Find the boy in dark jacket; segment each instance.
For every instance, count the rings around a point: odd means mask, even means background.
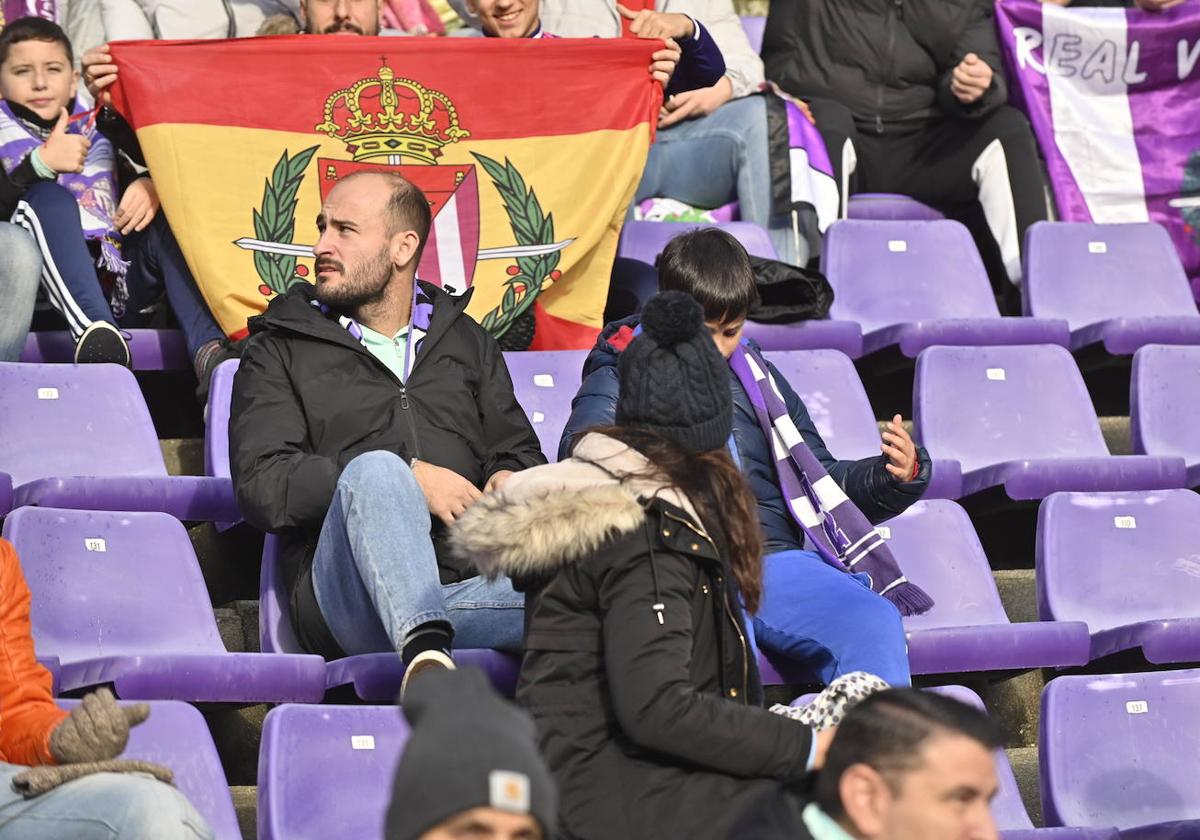
[[[781,487],[771,445],[759,424],[747,392],[731,371],[730,381],[734,402],[733,432],[728,445],[755,494],[765,539],[764,600],[752,626],[762,648],[808,664],[825,683],[854,670],[876,674],[892,685],[906,685],[910,681],[904,632],[895,606],[872,592],[863,575],[849,575],[824,562],[815,552],[804,550],[806,536],[792,515]],[[688,292],[700,302],[717,347],[727,359],[742,340],[742,325],[757,296],[753,272],[743,247],[719,229],[702,229],[676,237],[659,258],[660,287]],[[928,454],[913,443],[896,416],[884,434],[881,457],[839,462],[829,453],[802,402],[777,369],[769,368],[804,442],[852,503],[874,524],[895,516],[919,499],[928,484],[932,468]],[[567,456],[578,433],[589,427],[612,423],[619,387],[618,358],[637,332],[637,317],[607,325],[584,366],[584,379],[563,435],[559,457]]]
[[[342,179],[327,195],[317,224],[321,232],[315,251],[316,285],[300,284],[272,301],[263,315],[251,320],[251,333],[233,388],[230,433],[231,466],[239,504],[249,524],[280,535],[295,628],[306,649],[332,659],[347,654],[401,650],[410,675],[430,663],[450,667],[451,638],[461,646],[520,649],[523,599],[506,580],[483,581],[469,562],[454,561],[439,548],[444,527],[516,471],[545,461],[536,436],[517,400],[498,345],[465,311],[471,293],[456,297],[414,278],[431,222],[429,203],[420,190],[397,174],[365,171]]]
[[[824,139],[845,200],[857,191],[907,194],[969,224],[997,289],[1012,292],[1004,277],[1016,285],[1021,279],[1020,249],[1026,228],[1048,217],[1040,159],[1027,119],[1006,103],[1007,91],[996,33],[992,0],[785,0],[771,4],[762,50],[767,76],[789,93],[807,101]]]

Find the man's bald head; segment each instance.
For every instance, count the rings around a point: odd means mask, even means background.
[[[301,18],[306,34],[378,35],[380,31],[383,0],[300,0]]]
[[[391,236],[402,229],[416,232],[420,242],[416,257],[418,264],[429,234],[432,221],[431,209],[427,198],[418,187],[398,173],[376,170],[361,170],[342,177],[334,190],[343,185],[357,181],[364,186],[371,183],[379,188],[379,212],[387,218],[387,235]]]

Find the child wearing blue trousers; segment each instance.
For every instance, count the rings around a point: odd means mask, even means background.
[[[878,675],[894,687],[910,684],[910,673],[900,611],[892,602],[900,577],[890,586],[877,575],[852,574],[812,549],[795,510],[794,496],[785,495],[778,454],[764,429],[749,391],[731,366],[730,383],[735,403],[730,451],[754,491],[765,540],[763,601],[751,624],[758,644],[765,650],[799,662],[825,683],[849,672],[864,671]],[[924,449],[915,445],[896,416],[883,434],[880,456],[854,461],[839,461],[830,454],[798,395],[774,366],[766,366],[807,449],[837,486],[831,494],[844,499],[839,512],[848,504],[874,525],[899,514],[922,496],[931,476],[931,461]],[[753,269],[741,244],[719,229],[707,228],[684,233],[670,242],[658,260],[660,289],[687,291],[702,305],[710,332],[722,355],[731,360],[743,345],[744,321],[758,299]],[[566,456],[576,436],[587,428],[613,423],[619,382],[618,359],[637,331],[637,316],[606,325],[584,365],[583,380],[563,435],[559,457]],[[895,599],[908,611],[913,609],[903,597]]]

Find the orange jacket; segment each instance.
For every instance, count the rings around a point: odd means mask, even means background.
[[[21,569],[15,548],[6,540],[0,538],[0,761],[22,765],[37,765],[54,763],[49,747],[50,734],[69,713],[58,708],[52,698],[52,679],[50,673],[36,661],[30,619],[31,594]]]

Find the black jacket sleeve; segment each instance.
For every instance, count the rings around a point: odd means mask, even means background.
[[[801,779],[806,773],[813,735],[809,727],[762,709],[697,691],[688,678],[693,643],[691,594],[697,584],[695,563],[674,553],[657,552],[651,562],[644,555],[606,570],[599,583],[599,605],[603,613],[603,648],[614,713],[623,733],[636,745],[692,765],[747,778]],[[663,624],[659,625],[655,604],[662,604]]]
[[[0,219],[9,219],[16,209],[17,204],[29,187],[42,180],[35,170],[30,156],[26,156],[12,171],[7,173],[0,167]]]
[[[289,529],[315,530],[320,528],[332,499],[341,471],[355,453],[344,453],[336,459],[305,452],[308,435],[307,423],[289,378],[287,366],[274,342],[251,340],[246,346],[234,383],[230,416],[229,438],[231,470],[238,503],[244,517],[253,527],[272,532]]]
[[[516,399],[511,379],[498,344],[489,334],[480,336],[483,343],[481,363],[482,378],[478,401],[485,438],[484,476],[488,477],[501,470],[517,471],[547,462],[539,441],[523,409]]]
[[[973,17],[963,33],[950,56],[948,66],[942,69],[937,92],[939,105],[946,114],[974,119],[985,116],[1007,102],[1007,88],[1000,48],[996,34],[994,8],[990,2],[977,2]],[[953,94],[950,87],[954,68],[971,52],[991,67],[993,74],[992,84],[980,99],[969,105],[964,105]]]
[[[134,130],[121,114],[109,107],[102,107],[96,120],[96,127],[113,145],[117,150],[124,153],[135,163],[140,166],[145,167],[146,163],[143,152]]]

